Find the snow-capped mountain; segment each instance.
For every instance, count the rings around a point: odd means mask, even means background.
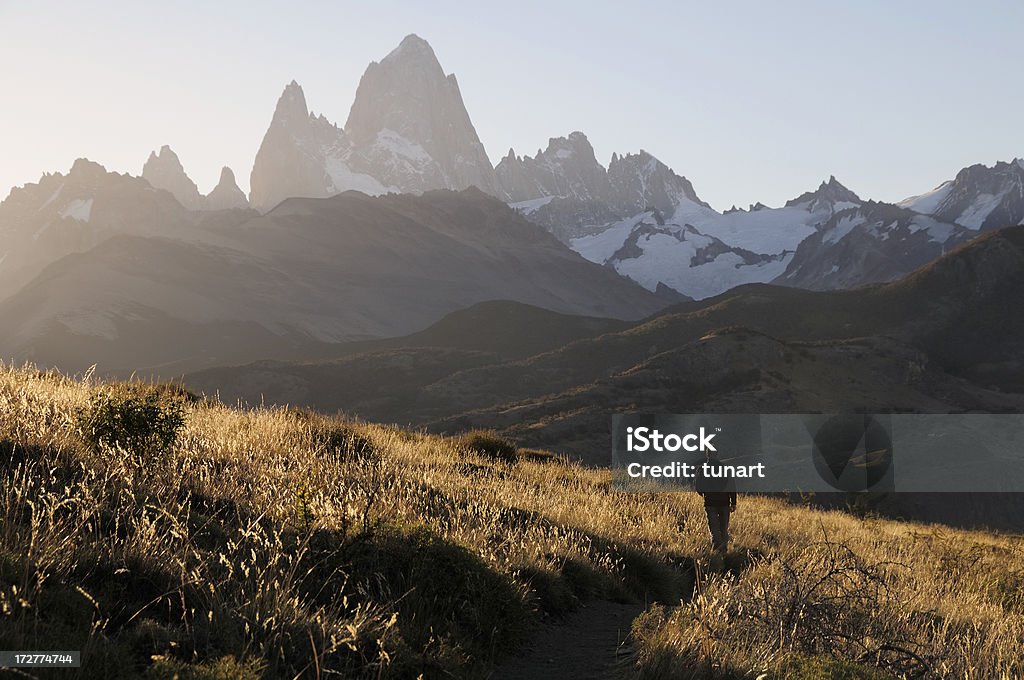
[[[762,254],[729,245],[719,239],[701,232],[691,225],[666,222],[659,211],[653,210],[619,221],[600,233],[572,239],[571,246],[587,259],[610,266],[622,275],[634,280],[653,292],[667,287],[688,297],[700,299],[715,295],[742,283],[763,282],[773,279],[784,271],[792,253]]]
[[[945,182],[930,192],[900,201],[901,206],[922,214],[930,215],[942,221],[956,223],[973,230],[982,230],[1005,227],[1024,223],[1024,159],[1015,159],[1010,162],[998,162],[991,168],[978,163],[961,170],[954,179]]]
[[[466,110],[454,76],[446,75],[428,43],[411,34],[388,56],[366,68],[344,129],[309,111],[302,89],[293,81],[282,94],[252,171],[251,202],[265,211],[289,196],[327,197],[352,188],[373,195],[390,192],[419,193],[430,189],[475,186],[501,198],[531,221],[542,226],[591,261],[606,265],[653,291],[671,289],[682,295],[699,298],[715,295],[742,283],[771,282],[814,288],[828,288],[888,280],[915,267],[965,238],[953,222],[972,228],[1020,222],[1024,217],[1020,162],[968,168],[934,192],[906,201],[907,211],[890,214],[889,205],[865,202],[834,178],[774,209],[759,203],[720,214],[699,198],[691,182],[645,151],[613,156],[605,168],[583,132],[553,138],[533,156],[519,155],[513,149],[492,169]]]
[[[604,231],[609,226],[651,210],[656,210],[663,215],[686,217],[718,214],[697,197],[690,181],[676,174],[647,151],[620,156],[614,153],[607,170],[596,160],[593,148],[585,135],[577,131],[566,137],[551,138],[546,149],[533,156],[518,157],[512,149],[495,168],[500,194],[514,207],[533,221],[547,228],[564,241]]]
[[[309,112],[302,88],[293,80],[283,91],[251,172],[251,205],[266,211],[287,197],[326,197],[352,189],[372,195],[387,193],[420,193],[433,189],[461,190],[472,185],[495,195],[496,189],[493,169],[466,111],[454,73],[446,76],[428,42],[412,34],[380,62],[371,62],[361,79],[345,129]]]
[[[771,282],[787,272],[800,244],[826,226],[837,215],[859,208],[864,202],[832,176],[814,191],[807,192],[776,209],[757,204],[749,210],[734,209],[720,215],[698,199],[687,181],[688,191],[669,202],[672,211],[666,217],[660,210],[648,211],[596,228],[588,227],[589,233],[570,239],[570,245],[587,259],[607,265],[651,290],[663,284],[685,295],[699,299],[716,295],[740,284]]]
[[[931,192],[910,198],[896,206],[863,200],[833,178],[775,209],[759,204],[720,213],[699,198],[691,182],[646,151],[613,155],[605,167],[582,131],[552,139],[532,157],[511,151],[493,168],[466,110],[455,75],[446,75],[427,41],[410,34],[383,60],[368,64],[344,128],[309,110],[303,90],[294,80],[282,92],[251,171],[251,204],[265,213],[289,197],[323,198],[354,190],[373,195],[475,187],[499,198],[593,262],[605,265],[657,292],[703,298],[744,283],[773,282],[810,288],[831,288],[890,280],[984,230],[1024,223],[1024,161],[970,166]],[[194,212],[245,208],[249,204],[226,167],[216,188],[204,197],[169,146],[150,154],[139,179],[120,175],[85,188],[83,177],[110,174],[82,160],[67,178],[56,174],[12,193],[0,215],[6,239],[0,243],[0,282],[21,281],[55,256],[79,251],[104,234],[163,228],[162,214],[187,209],[186,223],[209,218]],[[126,204],[116,209],[106,201],[114,185]],[[158,211],[149,217],[140,205]]]
[[[783,273],[772,282],[779,284],[819,290],[855,287],[862,284],[892,281],[941,256],[956,246],[970,239],[975,233],[964,227],[935,219],[892,204],[868,202],[837,211],[834,215],[800,243]]]

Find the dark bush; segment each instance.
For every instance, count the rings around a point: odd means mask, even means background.
[[[312,434],[314,445],[322,448],[330,453],[336,454],[347,460],[368,460],[380,457],[379,453],[371,441],[351,426],[328,421],[314,425]]]
[[[473,430],[462,435],[459,439],[460,445],[478,454],[488,458],[505,462],[515,462],[518,458],[518,449],[515,444],[500,436],[497,432],[490,430]]]
[[[88,408],[78,412],[78,427],[85,441],[96,451],[104,447],[119,447],[135,454],[160,453],[170,450],[176,442],[185,422],[185,412],[181,402],[155,389],[139,394],[137,389],[103,390],[92,397]]]

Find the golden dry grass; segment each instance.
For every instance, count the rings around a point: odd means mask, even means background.
[[[723,569],[709,556],[701,506],[692,494],[625,495],[612,491],[609,474],[532,453],[512,463],[476,452],[464,442],[284,409],[243,410],[204,401],[185,404],[186,426],[171,452],[157,455],[85,445],[76,415],[103,384],[24,368],[0,367],[0,631],[3,649],[74,648],[85,651],[82,677],[188,677],[322,677],[332,672],[354,677],[485,676],[494,658],[519,644],[538,616],[569,611],[581,597],[605,597],[663,603],[638,620],[636,673],[645,678],[804,676],[832,657],[854,662],[852,673],[929,671],[942,677],[1007,678],[1024,675],[1024,599],[1024,543],[1018,538],[873,520],[791,506],[769,498],[743,498],[734,520],[736,548]]]

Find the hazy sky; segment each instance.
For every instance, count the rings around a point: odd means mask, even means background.
[[[1019,0],[961,2],[881,0],[834,1],[626,2],[356,2],[293,3],[223,2],[0,2],[0,191],[37,179],[43,171],[67,171],[75,157],[86,156],[113,170],[138,174],[150,151],[169,143],[204,194],[216,183],[222,165],[230,165],[246,191],[252,162],[281,90],[293,77],[302,85],[312,109],[343,125],[365,65],[385,55],[412,31],[430,41],[446,71],[456,72],[469,113],[493,162],[512,148],[531,155],[551,137],[584,130],[604,165],[612,153],[646,149],[692,181],[698,194],[718,209],[759,200],[774,206],[814,186],[831,173],[862,196],[891,201],[928,190],[966,165],[1024,156],[1024,93],[1020,74],[1024,3]]]

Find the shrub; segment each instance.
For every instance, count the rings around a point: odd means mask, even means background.
[[[330,453],[339,455],[342,459],[361,460],[370,460],[379,457],[379,453],[373,443],[354,427],[347,424],[340,424],[326,420],[322,422],[318,422],[312,426],[312,438],[314,445],[321,448]]]
[[[518,458],[518,449],[515,444],[501,436],[493,430],[473,430],[462,435],[459,439],[459,443],[464,447],[482,456],[504,462],[515,462]]]
[[[262,662],[254,660],[240,662],[231,656],[226,656],[217,660],[200,664],[188,664],[172,659],[164,657],[155,657],[154,663],[145,676],[147,680],[260,680],[263,676]]]
[[[137,454],[166,452],[174,446],[185,423],[185,411],[180,401],[170,398],[154,389],[140,395],[129,389],[116,390],[106,390],[93,395],[87,408],[77,413],[78,427],[87,444],[95,450],[105,447],[122,449]]]
[[[536,462],[560,462],[561,460],[556,454],[549,451],[536,449],[521,449],[518,453],[519,458],[523,460],[528,460]]]

